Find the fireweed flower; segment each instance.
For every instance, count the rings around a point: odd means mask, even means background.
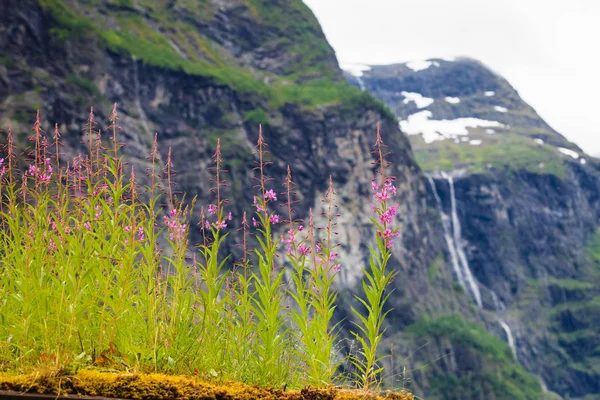
[[[254,203],[256,206],[256,210],[257,212],[261,212],[265,211],[265,210],[260,203],[257,197],[255,195],[254,199]]]
[[[271,189],[265,192],[265,201],[271,200],[275,201],[277,200],[277,196],[275,192]]]
[[[279,216],[278,214],[274,214],[270,216],[270,222],[271,224],[275,224],[279,223]]]
[[[280,240],[284,243],[287,244],[287,255],[292,254],[293,246],[295,239],[295,233],[293,229],[289,229],[287,233],[287,236],[285,236]]]
[[[379,221],[383,227],[376,232],[378,236],[383,238],[387,248],[393,248],[393,239],[399,236],[398,230],[393,231],[389,228],[386,227],[392,223],[395,216],[397,215],[398,203],[395,203],[391,206],[387,207],[387,200],[391,198],[392,195],[396,195],[397,191],[396,187],[392,184],[396,177],[386,177],[384,182],[381,187],[373,180],[371,184],[372,188],[375,192],[374,197],[379,206],[372,204],[370,205],[372,212],[378,214]]]
[[[302,244],[300,245],[299,245],[297,249],[301,255],[306,257],[309,253],[309,249],[306,245]]]
[[[209,204],[211,205],[208,205],[207,209],[209,214],[216,214],[217,208],[214,204]]]
[[[215,229],[218,230],[223,229],[227,227],[227,223],[225,223],[225,220],[221,220],[223,221],[216,221],[214,224]]]
[[[379,217],[381,224],[391,224],[393,220],[394,216],[396,216],[397,212],[397,209],[399,205],[397,203],[392,206],[383,212]]]
[[[393,249],[393,238],[398,237],[399,237],[399,232],[397,231],[393,231],[389,228],[382,232],[381,231],[377,231],[378,235],[383,237],[384,240],[387,244],[387,248],[391,249],[392,247]]]
[[[178,218],[178,210],[173,209],[169,212],[169,216],[164,216],[163,219],[164,224],[167,226],[169,232],[169,236],[172,241],[178,241],[184,238],[187,226],[187,224],[180,224]]]

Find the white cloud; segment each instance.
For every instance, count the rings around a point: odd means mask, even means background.
[[[344,0],[343,4],[338,0],[304,0],[317,15],[340,61],[382,64],[462,55],[479,59],[509,80],[527,102],[531,104],[550,125],[592,154],[600,154],[600,129],[597,124],[597,94],[600,90],[600,56],[595,38],[600,37],[600,0],[453,0]]]

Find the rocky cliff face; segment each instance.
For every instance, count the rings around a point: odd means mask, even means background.
[[[419,243],[426,232],[423,202],[424,188],[406,138],[401,135],[390,113],[378,102],[350,86],[344,81],[333,53],[309,9],[299,1],[276,2],[231,0],[192,2],[120,1],[11,1],[3,2],[1,16],[0,118],[4,130],[11,123],[20,143],[25,143],[36,109],[40,109],[46,131],[57,121],[64,140],[66,158],[80,152],[87,107],[92,104],[100,129],[107,125],[112,103],[117,102],[126,158],[140,172],[148,166],[147,158],[156,131],[163,161],[169,148],[173,149],[178,189],[200,197],[199,204],[210,202],[208,167],[219,137],[229,173],[231,207],[237,216],[253,197],[251,170],[254,165],[253,147],[258,137],[258,124],[262,123],[273,164],[269,173],[274,179],[274,189],[282,183],[288,164],[300,189],[299,217],[306,216],[309,208],[318,205],[331,175],[342,200],[341,206],[360,216],[347,219],[344,231],[360,230],[368,234],[368,203],[354,193],[366,193],[373,172],[371,152],[377,122],[382,121],[382,131],[388,140],[405,207],[406,224],[413,221],[415,228],[404,229],[407,239]],[[399,250],[399,256],[407,267],[419,265],[425,257],[419,245]],[[355,257],[362,254],[362,242],[346,234],[345,251]],[[344,279],[352,283],[358,278],[356,269],[345,273]]]
[[[445,258],[448,265],[455,266],[453,276],[480,306],[479,318],[484,321],[488,330],[511,345],[514,355],[528,371],[538,376],[547,389],[569,398],[597,396],[600,366],[597,342],[600,331],[593,321],[598,315],[597,301],[599,292],[596,243],[600,203],[600,185],[598,163],[547,125],[507,82],[478,62],[467,59],[449,60],[433,59],[424,62],[350,69],[346,79],[387,103],[399,117],[402,130],[408,133],[419,164],[430,177],[429,205],[437,208],[446,235]],[[450,346],[464,340],[445,334]],[[468,269],[472,275],[475,285],[469,285]],[[433,331],[438,332],[443,324],[438,323]],[[461,250],[465,260],[461,262]]]

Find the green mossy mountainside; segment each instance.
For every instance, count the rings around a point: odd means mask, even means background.
[[[598,266],[598,223],[600,216],[600,170],[598,162],[551,128],[518,94],[507,81],[477,61],[469,59],[433,59],[425,62],[372,67],[357,77],[346,72],[346,78],[357,87],[362,87],[390,106],[399,119],[401,128],[408,133],[417,162],[431,178],[436,192],[430,187],[428,203],[440,220],[437,231],[442,234],[446,223],[452,243],[456,243],[456,225],[465,256],[480,291],[483,311],[479,315],[489,332],[504,340],[509,340],[500,320],[508,326],[514,339],[518,361],[529,372],[540,378],[548,390],[569,398],[595,398],[600,395],[599,354],[597,322],[599,285]],[[434,340],[420,357],[418,351],[412,359],[419,361],[434,359],[445,354],[444,346]],[[416,384],[422,383],[435,393],[433,379],[426,370],[413,378]],[[443,269],[433,262],[429,278],[435,282]],[[448,265],[452,266],[452,254],[447,242],[444,251]],[[449,347],[457,345],[452,335],[448,334]],[[418,348],[418,343],[409,341],[408,347]]]
[[[419,350],[414,353],[422,353],[417,357],[411,357],[411,368],[415,369],[414,378],[416,382],[426,382],[430,386],[427,398],[454,399],[496,398],[501,399],[540,399],[542,395],[540,384],[535,377],[527,373],[514,357],[508,345],[497,337],[487,332],[483,326],[473,322],[468,322],[458,313],[433,317],[425,316],[415,323],[409,326],[403,332],[389,337],[397,344]],[[438,349],[444,349],[444,353],[440,354]]]

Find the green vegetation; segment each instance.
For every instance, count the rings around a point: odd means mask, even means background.
[[[244,114],[245,121],[255,125],[259,125],[260,124],[265,125],[269,123],[269,118],[267,114],[261,109],[255,109],[255,110],[248,112]]]
[[[562,159],[553,146],[545,145],[539,145],[528,138],[506,132],[486,139],[481,145],[477,146],[445,140],[426,145],[418,143],[415,147],[415,158],[419,165],[426,171],[434,171],[438,170],[447,171],[461,168],[465,168],[474,173],[483,173],[489,168],[518,170],[522,169],[537,173],[553,174],[561,178],[566,178],[566,167]]]
[[[245,0],[257,17],[260,23],[267,25],[273,32],[269,34],[268,48],[281,49],[296,58],[295,62],[282,73],[289,78],[298,78],[314,76],[336,79],[335,73],[331,65],[327,65],[326,60],[332,60],[330,47],[322,34],[318,22],[308,7],[301,1],[297,0],[285,1],[285,7],[274,6],[272,0]]]
[[[226,85],[241,93],[255,97],[259,101],[265,101],[275,109],[286,103],[292,103],[308,106],[339,104],[353,108],[359,105],[382,112],[387,118],[395,118],[381,103],[338,78],[335,69],[323,61],[329,58],[331,50],[325,39],[319,35],[320,29],[310,10],[300,1],[289,2],[286,6],[267,6],[267,2],[262,0],[247,0],[252,13],[257,19],[257,29],[268,30],[267,38],[278,38],[276,43],[269,42],[269,46],[283,46],[283,51],[294,55],[295,59],[289,70],[278,75],[264,71],[253,70],[235,60],[226,50],[215,45],[213,41],[202,36],[190,21],[168,19],[170,12],[159,3],[151,2],[144,3],[157,23],[168,29],[155,29],[136,13],[128,8],[112,11],[119,25],[119,29],[107,29],[94,18],[89,18],[78,12],[76,7],[69,7],[62,1],[39,0],[39,4],[51,14],[57,24],[54,32],[60,40],[89,40],[94,36],[110,51],[129,55],[149,65],[208,78],[220,85]],[[202,9],[196,5],[193,10]],[[289,13],[295,14],[293,19]]]
[[[536,378],[526,372],[514,359],[508,345],[504,342],[487,332],[483,326],[465,321],[462,316],[455,314],[433,318],[424,318],[407,328],[405,333],[423,340],[448,340],[455,352],[472,359],[482,358],[485,362],[473,371],[459,376],[449,376],[441,372],[430,379],[433,397],[447,400],[473,398],[519,399],[541,399],[541,388]],[[430,368],[436,368],[435,362]]]
[[[440,270],[440,268],[444,266],[444,259],[443,254],[439,254],[431,264],[429,265],[428,270],[428,282],[430,283],[437,277]]]
[[[101,96],[100,90],[98,88],[95,83],[87,79],[79,77],[73,74],[71,74],[65,79],[65,83],[73,84],[86,91],[91,94],[98,96]]]
[[[336,201],[332,181],[326,196],[326,227],[321,229],[311,216],[306,229],[300,225],[292,209],[295,194],[290,169],[285,181],[287,198],[277,201],[276,184],[269,180],[264,138],[260,133],[255,156],[258,186],[254,200],[255,216],[234,217],[227,209],[223,143],[235,143],[235,138],[217,139],[213,157],[211,203],[201,207],[199,228],[190,223],[197,198],[185,203],[173,190],[173,158],[169,149],[164,170],[160,169],[156,141],[150,154],[149,179],[144,195],[133,170],[119,156],[116,104],[110,119],[111,140],[102,140],[91,112],[85,129],[87,154],[66,163],[58,157],[61,145],[58,134],[50,145],[41,129],[39,113],[34,125],[33,148],[23,175],[18,174],[12,134],[8,139],[7,152],[0,160],[0,243],[3,271],[0,277],[0,372],[18,374],[49,370],[55,374],[95,368],[128,372],[182,374],[210,381],[234,380],[260,386],[299,388],[309,384],[319,387],[354,382],[339,372],[337,326],[332,324],[337,294],[333,285],[340,270],[334,235]],[[374,212],[377,248],[372,249],[371,273],[363,270],[365,297],[356,296],[366,311],[354,309],[359,319],[354,337],[364,345],[351,361],[362,372],[355,377],[356,384],[365,390],[378,383],[382,358],[376,356],[385,315],[386,288],[394,273],[384,271],[398,230],[391,225],[398,205],[388,205],[395,190],[383,167],[380,175],[385,184],[377,196],[382,199]],[[282,252],[295,272],[295,285],[285,284]],[[241,258],[235,262],[224,250],[225,245],[243,244]],[[197,229],[202,238],[197,246],[189,243],[190,229]],[[275,226],[286,221],[284,236],[277,235]],[[247,244],[250,234],[258,244],[253,248]],[[378,133],[376,146],[385,147]],[[380,150],[380,165],[387,165]]]

